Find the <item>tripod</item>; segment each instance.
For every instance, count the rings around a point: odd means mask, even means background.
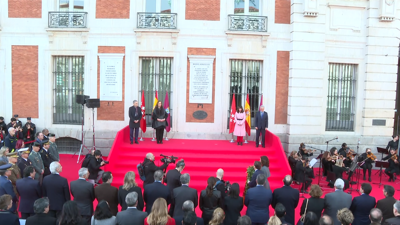
[[[389,163],[387,162],[380,161],[376,161],[376,165],[374,165],[378,167],[380,166],[379,174],[380,180],[380,182],[378,183],[372,183],[375,184],[379,184],[379,187],[381,187],[382,183],[382,175],[383,167],[387,168]],[[377,147],[377,150],[380,154],[381,152],[381,158],[383,158],[383,154],[388,154],[388,150],[384,148]]]
[[[80,157],[84,148],[85,149],[89,152],[87,153],[91,153],[92,150],[96,150],[95,143],[95,137],[94,120],[94,108],[92,108],[93,124],[93,147],[89,149],[85,144],[84,146],[84,141],[83,122],[83,104],[82,107],[82,129],[81,140],[81,144],[78,156],[77,163],[81,162],[80,161]],[[76,155],[76,151],[75,154],[73,155]]]
[[[352,191],[356,191],[359,195],[360,194],[359,187],[359,181],[360,177],[359,176],[361,172],[360,171],[359,166],[357,162],[358,158],[358,155],[355,159],[354,157],[353,163],[349,169],[349,174],[353,172],[354,172],[349,180],[350,186],[348,193],[351,194]],[[353,181],[355,175],[356,177],[357,188],[355,190],[353,187]],[[358,146],[357,147],[358,149]]]

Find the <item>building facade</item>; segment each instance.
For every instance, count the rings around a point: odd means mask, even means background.
[[[149,138],[153,132],[150,119],[156,91],[161,102],[168,91],[171,122],[170,138],[218,139],[231,140],[228,125],[232,97],[235,93],[237,106],[244,106],[248,97],[252,118],[262,103],[269,116],[269,130],[278,135],[287,151],[295,150],[303,142],[313,147],[325,150],[325,141],[339,137],[329,145],[338,146],[345,141],[353,150],[359,142],[361,152],[366,147],[385,146],[396,129],[395,117],[400,35],[400,2],[396,0],[211,0],[47,0],[0,0],[0,76],[3,95],[0,113],[7,121],[17,113],[23,122],[30,116],[39,129],[47,128],[61,138],[66,137],[81,140],[83,111],[83,130],[86,146],[92,146],[93,124],[96,132],[96,146],[106,154],[113,142],[116,132],[129,123],[128,109],[134,100],[139,100],[140,106],[143,92],[146,104],[147,132],[142,135]],[[76,103],[76,94],[100,99],[100,108],[92,109]],[[255,140],[255,129],[248,140]]]

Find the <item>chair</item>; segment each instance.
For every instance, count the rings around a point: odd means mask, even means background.
[[[336,177],[335,173],[331,172],[332,171],[327,171],[327,176],[328,186],[333,188],[335,182],[337,178]]]

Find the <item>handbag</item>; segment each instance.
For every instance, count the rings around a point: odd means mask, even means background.
[[[304,213],[303,214],[299,220],[297,224],[300,225],[298,224],[303,224],[304,222],[307,211],[307,210],[309,199],[307,199],[307,201]]]

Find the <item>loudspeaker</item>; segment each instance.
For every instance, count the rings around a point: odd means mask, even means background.
[[[76,95],[76,103],[81,104],[86,104],[86,100],[90,98],[90,96],[84,95]]]
[[[99,108],[100,106],[100,99],[87,99],[86,102],[86,106],[89,108]]]

